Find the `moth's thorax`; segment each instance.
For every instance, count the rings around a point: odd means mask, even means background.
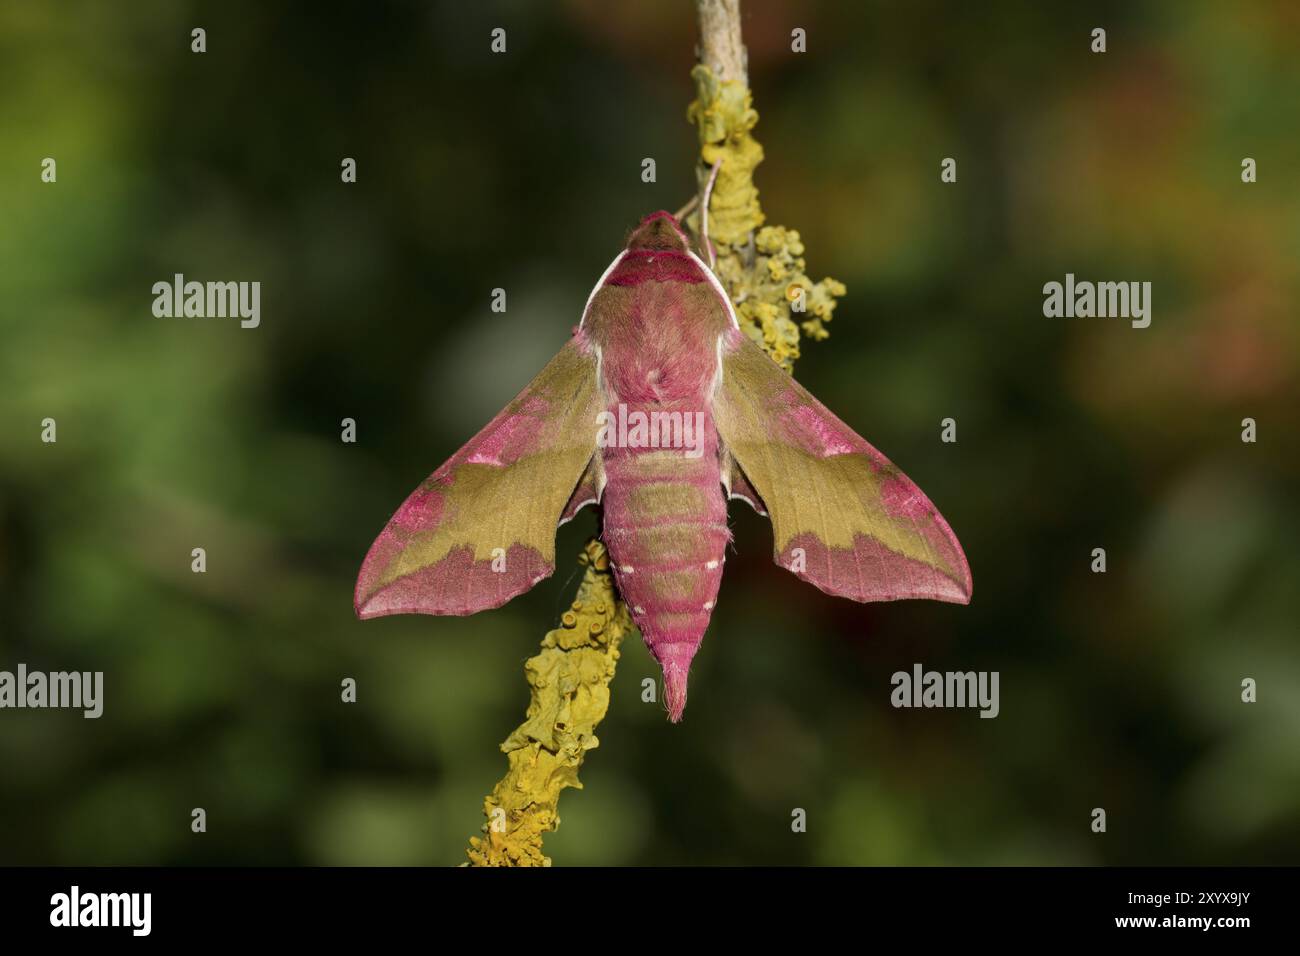
[[[601,384],[609,401],[644,402],[671,402],[693,400],[702,405],[707,399],[717,372],[717,340],[725,327],[723,314],[711,308],[716,297],[709,285],[672,282],[648,282],[632,287],[605,284],[596,294],[587,332],[601,353]]]
[[[688,284],[707,283],[707,279],[696,260],[686,252],[667,250],[639,249],[626,251],[606,280],[606,284],[618,286],[637,286],[647,282],[678,282]]]
[[[679,282],[688,284],[707,283],[708,279],[699,260],[692,255],[689,238],[670,214],[661,211],[647,216],[630,235],[624,253],[604,281],[610,285],[635,286],[647,282]]]

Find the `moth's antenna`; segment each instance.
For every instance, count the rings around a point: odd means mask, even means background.
[[[709,266],[712,270],[716,262],[713,247],[708,238],[708,213],[711,195],[722,161],[721,157],[714,163],[709,177],[706,183],[701,204],[701,241],[709,261]]]

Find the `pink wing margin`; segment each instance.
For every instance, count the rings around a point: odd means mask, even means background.
[[[499,606],[554,573],[554,531],[596,450],[598,399],[595,357],[581,330],[507,407],[409,496],[371,546],[359,572],[354,599],[355,612],[363,619],[402,613],[465,615]]]

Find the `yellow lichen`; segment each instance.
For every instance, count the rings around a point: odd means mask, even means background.
[[[625,605],[617,598],[605,546],[595,539],[588,542],[578,560],[586,568],[576,599],[562,617],[560,627],[546,633],[539,653],[524,664],[532,693],[524,722],[500,746],[508,756],[509,770],[484,803],[484,836],[471,838],[468,853],[470,866],[548,866],[551,860],[542,853],[543,835],[559,826],[558,799],[564,787],[582,788],[577,775],[587,752],[600,744],[593,730],[609,709],[609,685],[614,675],[621,642],[633,627]]]
[[[748,87],[735,80],[719,81],[708,67],[698,64],[692,72],[698,94],[688,109],[688,119],[697,125],[700,142],[700,180],[706,181],[715,163],[721,160],[708,208],[708,235],[717,251],[714,269],[734,302],[743,330],[789,372],[800,353],[800,332],[817,342],[830,335],[824,324],[831,320],[838,299],[846,293],[845,285],[829,277],[814,283],[806,273],[803,244],[798,231],[780,226],[762,226],[765,219],[753,181],[754,170],[763,157],[763,150],[751,133],[758,119]],[[686,222],[698,235],[701,219],[697,211]]]
[[[697,96],[687,109],[688,121],[695,123],[699,133],[702,159],[707,173],[721,159],[721,164],[713,190],[709,224],[710,234],[716,243],[728,245],[745,242],[750,232],[762,224],[763,216],[753,178],[754,169],[763,159],[763,149],[749,133],[757,122],[758,115],[751,105],[752,95],[745,85],[733,80],[719,81],[708,67],[701,64],[693,68],[691,75],[696,84]]]

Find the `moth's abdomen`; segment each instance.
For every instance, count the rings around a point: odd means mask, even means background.
[[[651,652],[664,669],[666,701],[672,721],[679,720],[685,703],[687,672],[709,622],[718,593],[729,535],[726,519],[726,504],[720,481],[717,437],[710,414],[701,410],[692,425],[702,432],[688,447],[605,447],[604,456],[606,483],[602,500],[603,535],[611,556],[619,589]],[[634,413],[672,413],[669,406],[652,404],[623,407],[624,420],[640,421]]]

